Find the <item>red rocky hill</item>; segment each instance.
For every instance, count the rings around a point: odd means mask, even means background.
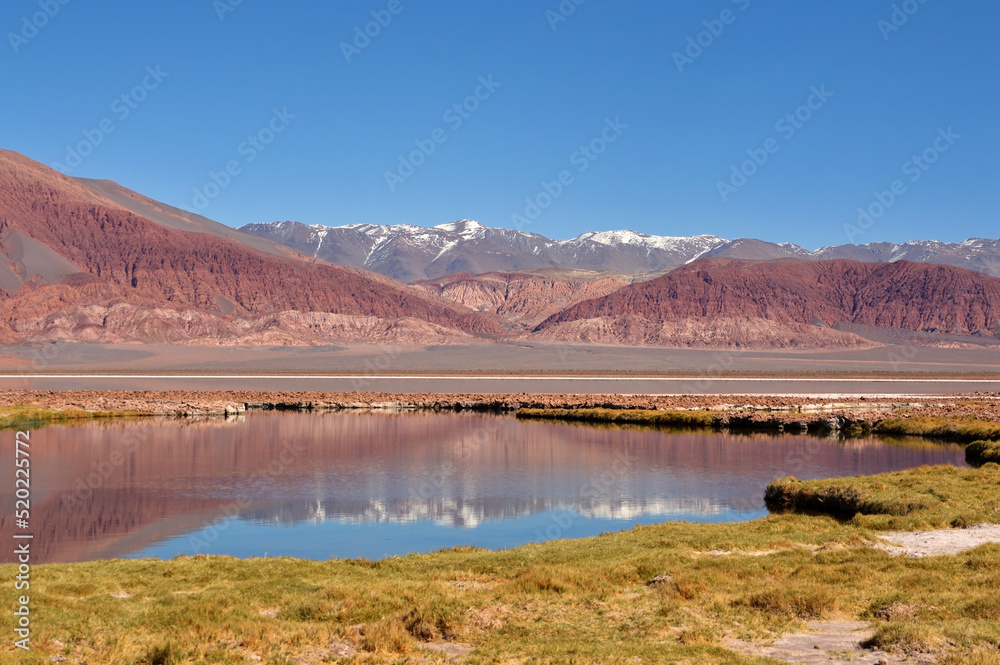
[[[842,260],[813,262],[790,260],[759,262],[704,258],[652,281],[633,284],[604,297],[584,301],[548,318],[535,329],[542,338],[582,341],[628,343],[732,346],[810,347],[836,345],[853,347],[864,343],[859,337],[834,329],[849,323],[920,332],[1000,338],[1000,279],[961,268],[909,262],[879,264]]]
[[[0,315],[5,326],[0,332],[0,342],[16,339],[84,338],[90,341],[190,341],[303,343],[353,339],[392,340],[395,328],[404,339],[416,335],[438,340],[499,333],[501,326],[484,317],[372,273],[334,266],[284,249],[267,252],[240,241],[238,231],[231,238],[203,229],[189,231],[139,215],[96,190],[11,151],[0,151]]]
[[[545,319],[578,302],[606,295],[618,290],[628,284],[621,277],[604,273],[586,273],[582,271],[549,270],[536,273],[488,273],[476,275],[462,273],[450,275],[439,279],[417,282],[412,285],[439,297],[480,312],[497,314],[514,330],[529,330]]]

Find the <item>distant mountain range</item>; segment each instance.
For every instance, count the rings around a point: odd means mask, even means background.
[[[1000,240],[972,238],[962,243],[923,241],[830,246],[811,251],[790,243],[778,244],[746,238],[728,240],[710,235],[683,237],[655,236],[624,230],[586,233],[570,240],[552,240],[537,234],[485,226],[469,219],[428,228],[408,225],[354,225],[331,227],[289,221],[246,225],[241,230],[335,264],[368,269],[404,282],[441,278],[456,273],[515,272],[554,268],[603,272],[629,276],[662,273],[703,257],[757,260],[796,259],[814,261],[845,259],[889,264],[901,260],[957,266],[1000,277]]]
[[[70,178],[14,152],[0,152],[0,346],[57,342],[195,344],[233,347],[282,345],[397,344],[407,345],[524,343],[648,345],[673,347],[799,349],[853,348],[906,343],[942,346],[1000,346],[1000,279],[982,273],[996,270],[997,240],[971,240],[961,244],[917,243],[835,247],[809,252],[795,246],[703,236],[688,238],[654,237],[627,231],[592,233],[564,241],[462,221],[427,229],[410,226],[310,227],[290,222],[248,227],[256,236],[172,207],[108,181]]]
[[[536,234],[484,226],[472,220],[463,220],[430,228],[402,225],[355,225],[338,227],[308,226],[295,222],[246,225],[240,230],[287,246],[314,257],[342,265],[366,268],[405,282],[438,278],[457,273],[513,272],[549,268],[558,268],[627,274],[651,273],[678,266],[719,246],[726,241],[714,236],[697,236],[689,238],[653,237],[627,231],[587,233],[571,240],[557,241]]]

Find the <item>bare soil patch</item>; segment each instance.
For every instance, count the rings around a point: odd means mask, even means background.
[[[738,640],[730,640],[726,645],[734,650],[747,655],[772,658],[784,662],[805,665],[819,664],[830,665],[895,665],[905,663],[909,665],[930,665],[934,660],[865,649],[859,646],[874,633],[868,623],[848,621],[818,621],[808,623],[809,632],[784,635],[772,644],[764,645]]]
[[[887,532],[880,535],[884,542],[872,543],[872,547],[884,550],[895,556],[905,556],[917,558],[957,554],[986,544],[1000,543],[1000,524],[981,524],[964,528],[914,532]]]

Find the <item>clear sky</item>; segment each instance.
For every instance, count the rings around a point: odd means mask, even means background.
[[[563,239],[590,230],[627,228],[653,234],[753,237],[808,246],[889,240],[997,237],[1000,154],[1000,4],[993,0],[561,0],[305,0],[293,2],[254,0],[5,0],[0,11],[0,83],[3,89],[2,146],[83,177],[112,179],[152,197],[233,225],[289,219],[335,225],[366,222],[434,225],[465,217]],[[859,206],[879,214],[858,224]]]

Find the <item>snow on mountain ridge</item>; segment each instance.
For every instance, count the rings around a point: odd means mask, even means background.
[[[600,232],[588,232],[567,241],[556,241],[564,243],[571,243],[589,241],[613,247],[620,245],[633,245],[645,247],[652,247],[667,251],[677,251],[688,247],[709,245],[713,247],[726,243],[725,239],[710,235],[684,236],[660,236],[650,235],[629,230],[615,230]]]
[[[474,237],[488,228],[475,220],[464,219],[448,223],[434,226],[433,229],[438,229],[446,232],[457,233],[465,237]]]
[[[488,227],[475,220],[464,219],[429,227],[407,224],[383,224],[359,223],[336,226],[317,224],[307,226],[323,238],[331,231],[345,229],[355,230],[373,237],[383,237],[387,235],[406,235],[430,239],[439,234],[455,234],[467,239],[480,238],[486,233],[491,233],[543,239],[547,245],[566,245],[588,241],[606,246],[627,245],[638,245],[671,251],[681,248],[710,245],[714,247],[726,244],[736,246],[754,239],[742,238],[730,240],[709,234],[686,236],[668,236],[652,235],[625,229],[605,231],[591,231],[567,240],[552,240],[536,234],[499,227]],[[989,239],[974,237],[958,243],[947,243],[936,240],[913,240],[900,243],[878,242],[861,245],[826,245],[811,251],[791,242],[774,243],[779,247],[797,254],[802,253],[812,256],[819,256],[832,250],[848,247],[865,248],[884,244],[893,252],[905,248],[923,248],[953,245],[975,249],[982,249],[985,242],[997,242]],[[275,228],[284,230],[296,222],[282,221],[269,224]],[[265,223],[247,226],[269,226]]]
[[[791,242],[774,243],[750,238],[727,240],[713,235],[661,236],[623,229],[587,232],[567,240],[554,240],[535,233],[486,226],[474,220],[464,219],[434,226],[355,224],[342,226],[306,225],[293,222],[248,225],[243,229],[285,244],[305,253],[337,264],[363,267],[408,282],[435,278],[458,272],[510,272],[554,268],[628,274],[655,274],[707,257],[753,260],[794,259],[803,260],[845,259],[881,262],[911,261],[948,264],[1000,276],[1000,240],[971,238],[961,243],[944,243],[939,241],[875,242],[864,245],[832,245],[811,251]]]
[[[497,227],[488,227],[475,220],[465,219],[429,227],[422,227],[406,224],[396,225],[354,224],[338,226],[311,225],[309,228],[317,230],[349,229],[358,231],[370,236],[403,235],[430,240],[438,234],[456,235],[466,240],[479,239],[489,233],[500,234],[510,237],[527,237],[544,239],[544,244],[550,246],[569,246],[589,242],[611,247],[626,245],[632,245],[658,249],[666,251],[682,251],[690,248],[713,247],[725,244],[728,240],[712,235],[678,236],[665,236],[651,235],[624,229],[599,232],[588,232],[567,240],[552,240],[535,234]]]

